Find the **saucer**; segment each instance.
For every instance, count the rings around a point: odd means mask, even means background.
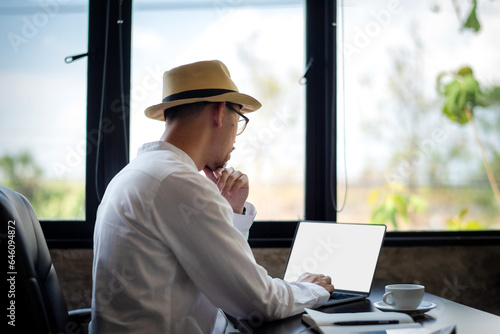
[[[382,311],[400,312],[405,313],[411,315],[416,315],[425,313],[433,309],[437,306],[435,303],[424,301],[422,301],[420,305],[415,309],[398,309],[397,307],[393,306],[387,304],[382,301],[379,301],[372,304],[376,307],[376,308]]]

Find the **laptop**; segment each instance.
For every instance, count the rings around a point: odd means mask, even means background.
[[[283,277],[285,281],[291,282],[295,281],[305,272],[330,276],[334,287],[334,292],[329,300],[324,306],[328,306],[363,299],[369,296],[386,229],[386,225],[362,224],[351,224],[332,222],[306,221],[299,221]]]

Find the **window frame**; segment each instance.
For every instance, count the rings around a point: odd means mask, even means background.
[[[111,180],[129,161],[128,147],[125,143],[129,140],[129,126],[131,47],[131,26],[132,0],[109,0],[105,1],[89,0],[88,66],[87,85],[87,146],[86,169],[85,207],[86,217],[84,221],[59,220],[43,220],[41,223],[49,248],[92,248],[93,242],[93,233],[97,208],[106,186]]]
[[[88,80],[87,89],[87,137],[86,190],[86,221],[42,220],[41,225],[50,248],[92,248],[94,224],[100,196],[112,177],[129,162],[127,143],[129,136],[129,113],[130,97],[132,0],[89,0]],[[305,190],[305,220],[336,221],[337,216],[333,203],[337,202],[336,158],[337,154],[334,140],[337,136],[336,125],[336,26],[331,23],[337,21],[336,2],[331,1],[305,0],[306,36],[306,113],[306,161]],[[384,246],[417,246],[488,245],[500,243],[500,230],[484,231],[441,231],[387,232]],[[259,248],[290,247],[298,221],[257,221],[250,231],[249,243],[253,247]],[[122,61],[108,61],[118,59]],[[100,130],[100,137],[96,137]]]

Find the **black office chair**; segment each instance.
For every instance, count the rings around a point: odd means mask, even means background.
[[[0,234],[4,257],[3,261],[7,261],[7,320],[9,332],[26,333],[85,333],[90,319],[90,309],[77,310],[68,312],[64,296],[38,219],[29,201],[22,195],[0,184],[0,218],[4,229]]]

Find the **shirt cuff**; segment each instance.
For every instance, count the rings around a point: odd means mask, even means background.
[[[323,305],[330,299],[331,295],[326,289],[316,284],[308,282],[292,282],[289,284],[302,290],[302,294],[297,294],[302,297],[296,297],[296,303],[302,304],[302,307],[313,308],[317,308]]]
[[[246,239],[248,239],[249,231],[254,221],[256,214],[256,209],[254,205],[246,201],[245,206],[246,210],[245,215],[237,214],[233,214],[233,223],[234,227],[238,229]]]
[[[211,334],[221,334],[226,332],[227,322],[226,318],[223,313],[222,310],[219,309],[217,315]]]

